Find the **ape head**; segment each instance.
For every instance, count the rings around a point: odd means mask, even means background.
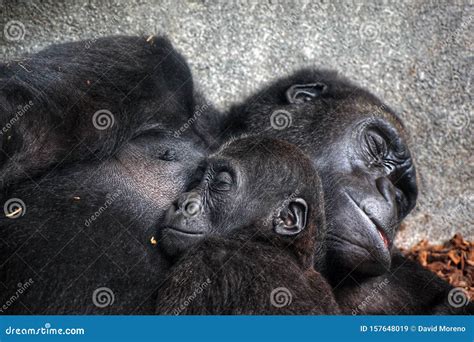
[[[54,45],[19,62],[13,61],[0,65],[0,234],[0,302],[5,303],[17,289],[17,284],[31,277],[35,284],[7,313],[113,313],[150,312],[151,295],[167,264],[153,245],[154,228],[176,196],[184,190],[188,180],[205,151],[201,141],[187,124],[199,102],[194,99],[193,79],[185,60],[164,37],[131,37],[119,36],[100,38],[91,43],[77,42]],[[117,299],[111,307],[99,308],[91,300],[92,291],[103,285],[113,289]],[[21,212],[17,217],[8,215]]]
[[[414,207],[417,195],[415,168],[407,145],[407,137],[402,123],[392,110],[371,94],[330,71],[303,70],[289,77],[277,81],[232,109],[223,128],[229,137],[241,134],[258,134],[286,140],[303,149],[311,158],[321,177],[325,194],[326,214],[328,225],[328,260],[335,264],[328,268],[342,270],[341,274],[347,274],[345,270],[374,275],[384,273],[390,266],[393,241],[400,222]]]
[[[324,239],[324,220],[322,187],[318,176],[315,172],[311,162],[298,148],[286,142],[267,138],[248,137],[227,143],[218,151],[207,158],[199,167],[189,188],[169,209],[161,228],[160,243],[166,253],[173,256],[181,253],[206,236],[219,235],[237,232],[250,238],[270,240],[276,245],[292,243],[306,262],[315,258],[320,260],[324,253],[320,242]],[[314,244],[320,247],[314,250]]]

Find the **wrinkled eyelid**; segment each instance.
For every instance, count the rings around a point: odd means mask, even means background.
[[[208,169],[207,171],[206,169],[204,176],[206,184],[210,185],[209,184],[214,178],[215,174],[213,170],[212,169]]]
[[[371,152],[378,155],[381,154],[385,154],[388,152],[389,148],[385,139],[381,136],[380,135],[369,132],[365,135],[365,140]]]
[[[212,174],[214,176],[216,176],[221,173],[224,172],[229,173],[232,178],[233,182],[236,178],[237,172],[236,167],[233,162],[232,162],[228,160],[219,160],[215,161],[210,165],[209,170]]]
[[[132,138],[133,139],[137,138],[141,136],[150,135],[157,135],[162,136],[160,135],[164,135],[168,132],[162,127],[162,124],[156,123],[150,123],[144,125],[140,127],[133,133]]]
[[[219,177],[219,180],[224,181],[234,182],[233,181],[233,177],[231,173],[227,171],[219,171],[216,176]]]
[[[403,152],[408,150],[405,141],[401,137],[399,132],[393,127],[389,126],[390,127],[384,127],[380,128],[374,127],[369,128],[369,132],[371,131],[375,134],[379,136],[384,140],[388,150],[398,152]]]

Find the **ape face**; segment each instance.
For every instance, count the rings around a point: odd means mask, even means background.
[[[228,129],[234,135],[251,132],[287,140],[303,149],[312,159],[322,178],[328,227],[328,262],[333,264],[327,268],[340,270],[342,274],[347,274],[346,270],[370,274],[383,274],[390,266],[390,254],[396,232],[400,222],[414,207],[417,195],[415,168],[411,158],[402,124],[391,110],[372,95],[331,72],[304,70],[288,78],[276,82],[241,105],[233,108],[229,116]]]
[[[337,265],[351,270],[356,269],[360,272],[372,274],[384,273],[390,265],[392,245],[400,222],[414,208],[417,192],[414,167],[408,149],[399,134],[389,122],[379,119],[362,119],[342,129],[337,141],[327,145],[323,155],[314,155],[314,159],[323,179],[325,192],[327,216],[330,223],[330,231],[328,235],[328,260],[335,260]],[[325,127],[334,131],[336,127]]]
[[[5,301],[17,288],[17,284],[31,278],[35,283],[22,298],[22,302],[10,307],[7,312],[40,313],[146,313],[153,308],[152,294],[162,276],[166,264],[151,241],[156,234],[154,228],[177,195],[184,190],[186,183],[201,156],[193,144],[157,136],[143,136],[124,144],[115,156],[102,161],[64,165],[32,181],[26,181],[2,193],[0,199],[2,206],[8,199],[21,199],[25,204],[25,214],[17,218],[0,217],[1,234],[0,239],[0,280],[5,287],[1,297]],[[115,297],[114,305],[104,308],[97,307],[91,299],[95,290],[104,286],[111,289]]]
[[[166,264],[154,244],[156,225],[176,196],[184,190],[188,180],[205,151],[204,144],[193,132],[194,126],[181,131],[195,107],[191,73],[184,60],[165,38],[110,37],[97,40],[90,48],[84,48],[84,41],[53,46],[27,59],[28,72],[14,62],[0,66],[0,203],[2,210],[0,217],[0,300],[5,303],[17,289],[17,285],[31,278],[35,284],[5,313],[117,313],[150,313],[154,306],[152,297]],[[105,286],[116,296],[113,305],[103,308],[94,304],[92,297],[95,290]],[[26,105],[29,109],[18,113],[15,108]]]
[[[198,168],[188,191],[182,194],[179,198],[168,210],[165,220],[160,226],[161,234],[159,243],[170,256],[178,255],[206,236],[217,234],[222,235],[243,227],[257,227],[257,231],[248,234],[274,239],[278,238],[293,237],[301,233],[307,226],[309,211],[308,200],[313,211],[320,209],[321,188],[310,162],[299,150],[289,144],[271,139],[261,139],[254,137],[234,141],[226,145],[219,151],[211,156]],[[317,220],[314,212],[310,218]]]

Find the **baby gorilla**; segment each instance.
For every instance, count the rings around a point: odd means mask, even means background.
[[[157,313],[162,314],[330,314],[339,312],[330,287],[322,276],[314,270],[314,264],[323,262],[325,251],[323,243],[325,236],[325,224],[321,183],[308,158],[296,147],[286,142],[267,138],[261,139],[253,137],[229,142],[208,158],[198,169],[191,191],[183,194],[167,213],[161,232],[159,243],[166,253],[178,259],[167,278],[158,291]]]

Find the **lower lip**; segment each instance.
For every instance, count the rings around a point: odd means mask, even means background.
[[[182,235],[198,236],[202,235],[205,233],[199,232],[194,232],[186,231],[178,229],[171,227],[163,227],[163,230],[175,232],[174,233],[184,234]]]
[[[389,243],[388,239],[384,233],[378,228],[376,226],[377,231],[385,246],[387,248],[389,247]]]

